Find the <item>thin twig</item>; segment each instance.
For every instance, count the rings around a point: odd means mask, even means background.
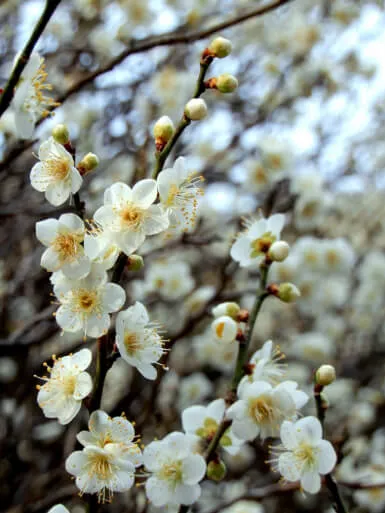
[[[47,0],[43,11],[30,37],[18,58],[2,94],[0,97],[0,118],[9,106],[13,98],[15,89],[20,79],[21,75],[29,60],[33,50],[50,19],[55,11],[61,0]]]
[[[294,0],[274,0],[261,7],[260,6],[241,15],[234,16],[223,22],[213,25],[207,29],[201,30],[193,31],[188,34],[181,34],[176,31],[160,36],[153,36],[140,40],[131,40],[127,48],[114,59],[104,66],[80,80],[57,98],[57,102],[62,104],[70,97],[78,92],[98,77],[110,71],[131,55],[148,51],[154,48],[164,46],[169,46],[181,44],[189,44],[206,38],[216,33],[267,13],[275,10]],[[11,149],[0,164],[0,172],[4,171],[10,163],[24,151],[31,147],[37,141],[33,140],[19,144]],[[36,126],[39,126],[45,118],[40,118]]]

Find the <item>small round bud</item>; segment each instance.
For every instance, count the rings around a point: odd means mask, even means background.
[[[282,262],[288,257],[289,253],[290,247],[288,243],[284,241],[275,241],[271,246],[268,252],[268,257],[274,262]]]
[[[207,468],[207,472],[206,472],[208,479],[218,482],[222,480],[223,480],[226,475],[227,471],[226,467],[223,461],[221,460],[215,461],[213,460],[208,463]]]
[[[138,272],[139,271],[144,267],[144,262],[143,258],[139,255],[135,254],[131,254],[127,259],[126,269],[130,271]]]
[[[186,104],[184,112],[187,117],[191,120],[200,120],[206,117],[207,113],[207,106],[204,100],[199,98],[192,99]]]
[[[222,37],[216,37],[210,44],[208,48],[216,58],[223,58],[231,54],[232,48],[232,44],[229,40]]]
[[[233,302],[225,302],[218,305],[212,309],[212,314],[216,317],[224,316],[228,316],[236,320],[237,317],[240,311],[240,307],[237,303]]]
[[[317,384],[323,386],[327,386],[334,382],[336,378],[336,372],[334,366],[325,364],[325,365],[320,366],[316,372],[315,378]]]
[[[222,74],[217,77],[216,84],[216,88],[222,93],[231,93],[235,91],[237,89],[238,85],[238,81],[235,76],[234,76],[230,74]]]
[[[70,136],[69,131],[66,125],[62,124],[59,124],[54,127],[52,131],[52,135],[55,141],[58,143],[63,145],[67,144],[70,140]]]
[[[164,146],[170,139],[174,133],[175,129],[174,125],[171,119],[167,116],[163,116],[157,120],[154,126],[153,131],[154,136],[157,147],[159,145]]]
[[[99,159],[96,154],[91,153],[87,153],[79,163],[77,167],[81,175],[83,175],[95,169],[99,164]]]
[[[214,337],[217,342],[230,343],[234,341],[237,335],[238,331],[238,325],[231,317],[224,315],[214,320],[211,326]]]
[[[277,297],[282,301],[287,303],[291,303],[296,301],[300,296],[301,295],[299,290],[294,284],[290,283],[283,283],[278,286]]]

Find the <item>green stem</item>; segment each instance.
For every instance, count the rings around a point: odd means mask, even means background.
[[[41,35],[61,0],[47,0],[43,11],[30,37],[16,62],[8,81],[0,98],[0,117],[9,106],[14,96],[14,90],[20,79],[22,73],[29,60],[32,52]]]
[[[156,179],[158,175],[163,168],[165,162],[171,151],[182,134],[186,127],[190,125],[191,120],[184,115],[183,116],[176,128],[174,133],[163,149],[155,154],[156,161],[152,176],[153,179]],[[212,61],[212,57],[207,57],[201,59],[199,76],[198,77],[193,98],[199,98],[205,90],[204,80],[208,69]]]
[[[331,473],[325,475],[325,483],[328,489],[333,508],[334,508],[337,513],[347,513],[347,510],[342,499],[337,483]],[[324,431],[324,425],[325,417],[327,406],[322,397],[323,386],[316,384],[314,387],[314,397],[316,405],[317,415]]]
[[[245,365],[247,361],[248,352],[255,324],[262,305],[264,301],[269,294],[266,289],[268,273],[270,264],[263,262],[260,268],[261,275],[260,280],[260,286],[251,312],[249,317],[247,333],[243,341],[239,341],[239,349],[237,359],[231,384],[228,395],[228,402],[233,403],[235,399],[238,385],[245,373]],[[215,454],[220,441],[223,435],[231,424],[231,420],[223,419],[219,426],[204,455],[206,462],[209,463]],[[178,513],[187,513],[190,506],[181,506]]]
[[[239,350],[236,365],[231,384],[231,393],[233,396],[236,392],[238,385],[245,373],[245,365],[247,361],[248,353],[249,348],[256,320],[264,301],[269,294],[266,290],[268,272],[270,266],[264,263],[261,267],[260,289],[259,290],[249,317],[247,334],[246,335],[245,340],[239,343]]]

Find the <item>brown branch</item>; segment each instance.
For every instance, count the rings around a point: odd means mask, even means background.
[[[292,1],[293,0],[274,0],[262,6],[258,7],[240,15],[234,16],[223,22],[219,23],[200,31],[193,31],[188,34],[181,34],[176,31],[160,36],[153,36],[140,40],[132,39],[125,50],[103,67],[88,75],[75,84],[71,87],[57,99],[57,102],[63,103],[74,94],[78,92],[98,77],[110,71],[131,55],[147,51],[157,47],[168,46],[183,44],[189,44],[206,38],[213,34],[237,25],[254,18],[261,16],[278,8]],[[31,147],[37,141],[33,140],[24,142],[11,149],[0,164],[0,173],[4,171],[10,163],[24,151]],[[40,118],[36,126],[39,126],[45,118]]]

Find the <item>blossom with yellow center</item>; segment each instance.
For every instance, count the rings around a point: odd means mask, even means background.
[[[65,276],[71,279],[79,279],[87,275],[91,267],[90,259],[84,253],[84,249],[82,243],[84,239],[85,229],[83,221],[76,214],[63,214],[58,220],[54,219],[47,219],[36,223],[36,235],[39,241],[43,243],[47,248],[43,254],[41,260],[41,266],[51,272],[61,270]]]
[[[159,173],[157,180],[157,184],[161,203],[169,214],[171,229],[181,231],[187,231],[194,227],[197,218],[197,214],[199,199],[204,192],[201,186],[203,178],[190,171],[186,167],[186,163],[184,157],[179,157],[172,168],[165,169]]]
[[[76,169],[72,155],[60,144],[51,137],[41,144],[39,150],[39,156],[40,162],[36,163],[33,167],[30,174],[31,184],[34,189],[41,192],[45,192],[45,197],[52,205],[57,206],[61,205],[68,199],[70,195],[79,191],[83,180],[78,170]]]
[[[15,94],[12,103],[15,113],[15,123],[17,132],[21,138],[28,139],[32,137],[35,125],[40,117],[46,117],[50,114],[50,110],[60,105],[44,93],[51,90],[52,86],[46,82],[48,74],[45,70],[44,59],[38,53],[33,52],[23,72],[20,80],[16,88]]]
[[[280,239],[281,231],[284,225],[285,218],[283,214],[276,214],[266,219],[262,218],[249,224],[245,232],[241,233],[233,245],[230,252],[232,258],[239,263],[241,267],[250,267],[259,265],[265,257],[273,243]]]
[[[135,433],[133,425],[123,416],[111,418],[103,410],[96,410],[90,416],[88,427],[90,431],[82,431],[76,436],[84,450],[74,452],[66,459],[66,470],[76,477],[76,484],[81,493],[96,493],[100,502],[110,502],[114,493],[128,490],[133,485],[135,468],[141,464],[142,458],[140,449],[134,441]]]
[[[196,405],[186,408],[182,413],[182,424],[184,431],[188,434],[195,435],[202,439],[203,447],[208,445],[215,435],[220,424],[224,417],[226,405],[224,399],[218,399],[213,401],[206,406]],[[239,450],[243,442],[235,437],[231,430],[227,430],[221,438],[219,443],[225,450],[231,454],[236,454]]]
[[[56,320],[60,327],[65,331],[77,333],[83,331],[85,336],[98,337],[106,333],[110,325],[110,313],[117,311],[122,307],[125,300],[125,293],[122,287],[114,283],[107,283],[107,273],[98,269],[91,269],[90,273],[84,278],[74,281],[64,279],[57,282],[54,287],[54,292],[60,303],[60,306],[56,313]]]
[[[322,427],[320,421],[315,417],[309,416],[301,419],[296,422],[284,421],[281,427],[280,434],[282,445],[276,449],[282,453],[273,460],[276,464],[277,469],[287,481],[300,481],[303,490],[310,493],[318,493],[321,486],[321,480],[320,475],[328,474],[332,471],[336,463],[337,458],[333,447],[329,441],[322,439]]]
[[[104,198],[104,205],[97,210],[94,215],[94,219],[103,230],[109,234],[111,242],[117,245],[127,256],[136,251],[144,241],[147,235],[153,235],[161,232],[167,228],[169,224],[167,213],[165,213],[159,205],[153,205],[157,197],[156,181],[151,179],[138,181],[132,189],[124,183],[120,182],[115,183],[105,191]]]
[[[308,400],[308,395],[297,389],[297,383],[290,381],[285,381],[273,387],[271,384],[264,381],[257,381],[250,383],[242,383],[238,388],[238,392],[240,399],[233,404],[227,412],[228,418],[233,420],[232,427],[235,436],[242,440],[252,440],[259,435],[263,439],[270,436],[277,436],[282,422],[287,419],[291,420],[296,419],[298,409],[302,407]]]
[[[47,366],[49,376],[41,378],[46,382],[42,386],[38,385],[38,393],[37,400],[39,405],[42,409],[45,416],[49,418],[57,418],[60,424],[67,424],[76,416],[80,409],[82,401],[92,390],[92,381],[91,376],[84,370],[91,364],[92,352],[87,349],[83,349],[73,355],[69,355],[62,358],[57,359],[53,356],[54,363],[52,368]]]
[[[155,379],[157,374],[155,366],[158,362],[164,352],[164,341],[158,331],[157,326],[151,323],[146,309],[142,303],[136,302],[135,304],[124,311],[119,312],[116,321],[116,344],[122,358],[131,365],[137,368],[142,375],[148,379]]]
[[[201,491],[198,483],[204,477],[206,470],[206,463],[202,455],[194,453],[196,437],[177,432],[171,432],[163,440],[150,443],[145,449],[143,455],[143,461],[146,469],[153,474],[147,480],[145,486],[147,496],[154,506],[160,507],[169,504],[179,504],[190,505],[199,498]]]

